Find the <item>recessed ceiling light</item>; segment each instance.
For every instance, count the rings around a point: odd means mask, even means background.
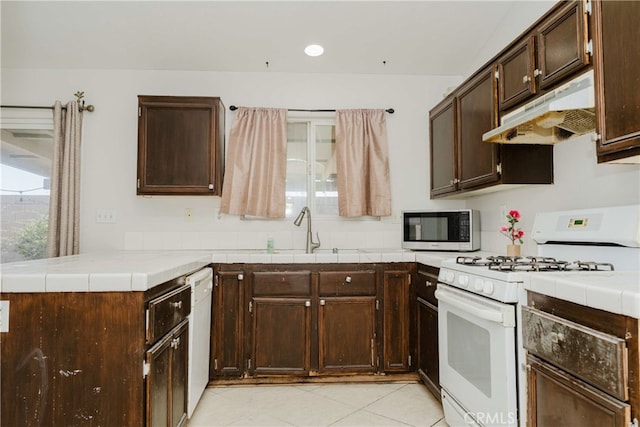
[[[311,44],[313,45],[308,45],[304,50],[304,51],[308,56],[312,56],[313,57],[322,55],[325,49],[321,46],[316,44]]]

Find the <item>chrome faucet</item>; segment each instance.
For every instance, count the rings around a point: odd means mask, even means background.
[[[306,212],[307,216],[307,230],[306,249],[306,253],[312,253],[315,249],[320,247],[320,243],[319,234],[315,233],[319,241],[314,243],[311,228],[311,213],[308,207],[304,206],[294,221],[294,225],[300,226]]]

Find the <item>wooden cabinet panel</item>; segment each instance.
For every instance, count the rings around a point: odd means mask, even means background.
[[[221,195],[224,155],[224,106],[219,98],[202,97],[148,96],[140,95],[138,111],[138,175],[137,194],[142,195],[164,194],[169,195],[183,194],[196,195]]]
[[[498,70],[498,87],[499,105],[501,111],[505,110],[522,102],[537,92],[537,83],[534,75],[535,63],[535,37],[529,36],[504,54],[497,62]]]
[[[325,296],[376,295],[376,272],[373,270],[367,270],[365,271],[321,271],[318,273],[319,279],[319,296]]]
[[[213,295],[211,354],[210,372],[212,379],[216,377],[241,377],[244,373],[244,344],[243,317],[245,308],[244,299],[244,271],[233,270],[235,271],[216,271]]]
[[[148,304],[148,312],[149,323],[147,331],[147,344],[152,343],[167,333],[191,312],[191,285],[185,285],[177,289],[152,300]]]
[[[309,299],[297,298],[274,298],[254,297],[252,301],[252,367],[248,370],[255,375],[269,374],[308,375],[310,362],[310,345],[311,303]]]
[[[599,137],[597,148],[598,162],[619,161],[623,159],[627,161],[640,162],[640,110],[640,44],[640,24],[640,1],[593,1],[594,15],[594,71],[596,91],[596,118]]]
[[[410,275],[408,271],[384,271],[384,295],[383,332],[384,336],[383,340],[384,344],[383,354],[384,368],[384,372],[404,372],[410,370],[409,359],[409,316],[410,308],[409,304],[410,290]]]
[[[528,384],[529,392],[529,425],[533,427],[580,426],[588,426],[599,427],[603,426],[620,427],[627,427],[630,422],[630,406],[614,399],[606,394],[575,378],[533,356],[529,355],[527,361],[529,372]]]
[[[587,15],[583,10],[583,1],[573,1],[568,3],[548,17],[537,31],[538,64],[540,88],[545,89],[569,77],[586,66],[589,62],[589,57],[586,49],[588,30]]]
[[[497,126],[497,114],[495,98],[495,86],[494,69],[489,67],[466,84],[457,91],[457,125],[458,139],[460,148],[458,157],[459,165],[458,170],[459,188],[466,189],[485,185],[499,180],[498,167],[500,145],[483,142],[482,135]]]
[[[376,360],[376,298],[372,297],[329,297],[320,299],[318,321],[319,349],[319,373],[362,372],[373,372],[377,371]]]
[[[1,294],[0,299],[10,301],[9,331],[0,334],[0,374],[2,394],[0,410],[0,426],[77,425],[83,418],[97,425],[143,425],[145,417],[145,400],[142,370],[145,337],[143,293],[139,292],[69,293],[21,293]]]
[[[299,271],[278,271],[252,272],[253,284],[253,296],[311,296],[311,288],[310,271],[305,270]]]
[[[456,122],[456,98],[452,96],[436,107],[430,112],[430,176],[431,180],[430,187],[432,197],[453,192],[457,189],[457,173]]]
[[[414,336],[416,352],[416,365],[419,376],[434,396],[440,400],[438,341],[438,304],[435,294],[438,278],[439,269],[428,265],[419,264],[417,269],[415,285],[415,298],[414,302],[415,312],[415,331]]]
[[[147,410],[146,427],[175,427],[185,424],[187,417],[187,385],[186,381],[187,375],[188,351],[188,319],[186,319],[150,348],[146,354],[146,361],[149,366],[149,372],[146,377],[147,403]]]

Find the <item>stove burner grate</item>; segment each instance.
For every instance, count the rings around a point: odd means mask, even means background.
[[[489,256],[485,258],[477,256],[460,256],[456,258],[456,263],[458,264],[482,267],[487,267],[491,270],[502,271],[550,272],[553,271],[614,271],[614,266],[609,263],[587,262],[580,261],[568,262],[549,257],[543,257],[529,256],[525,257],[497,256]]]

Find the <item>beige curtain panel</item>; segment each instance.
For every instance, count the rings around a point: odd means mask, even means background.
[[[385,111],[381,109],[377,110],[365,110],[336,110],[336,148],[338,199],[339,215],[347,217],[364,216],[391,216],[391,206],[390,183]]]
[[[82,115],[79,111],[77,101],[68,102],[64,111],[60,102],[56,100],[53,111],[54,119],[53,161],[52,165],[48,230],[47,257],[54,257],[79,254],[79,207],[80,179],[80,154],[82,127]]]
[[[231,129],[223,185],[220,212],[227,214],[256,216],[270,218],[285,218],[286,153],[287,149],[287,109],[251,108],[239,107],[235,114],[235,119]]]

